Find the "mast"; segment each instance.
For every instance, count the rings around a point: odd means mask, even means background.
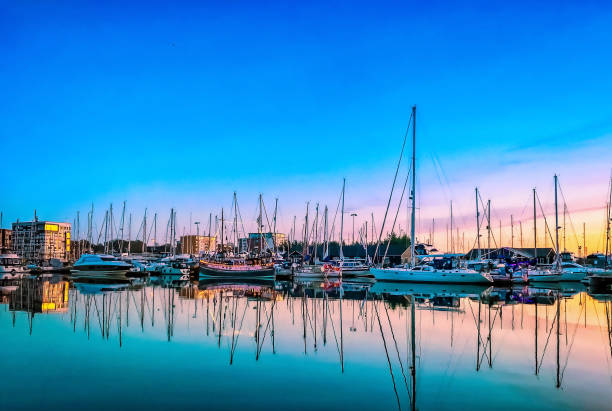
[[[147,224],[146,226],[147,218],[147,210],[145,207],[145,210],[143,220],[143,236],[142,249],[142,253],[145,253],[146,251],[146,230]]]
[[[481,260],[481,253],[480,232],[480,222],[479,215],[478,188],[476,186],[475,190],[476,206],[477,229],[477,238],[478,256],[478,260]]]
[[[130,254],[131,250],[131,235],[132,219],[132,215],[130,212],[129,216],[128,233],[128,245],[127,249],[128,255]]]
[[[316,261],[317,254],[317,250],[318,230],[318,221],[319,207],[319,203],[317,203],[316,206],[315,220],[314,227],[314,253],[313,262]]]
[[[329,251],[329,247],[327,234],[328,230],[328,208],[326,204],[324,212],[324,216],[323,243],[323,249],[324,259],[328,257]]]
[[[450,202],[450,252],[453,253],[454,253],[453,241],[453,218],[452,199]]]
[[[111,255],[114,251],[113,240],[113,207],[111,202],[110,207],[109,223],[110,227],[110,239],[109,237],[110,243],[110,251]]]
[[[223,233],[224,223],[224,211],[222,207],[221,220],[221,253],[223,253],[224,247],[224,237]]]
[[[537,266],[537,260],[538,262],[537,255],[537,225],[536,204],[536,190],[537,189],[533,188],[533,207],[534,227],[534,252],[535,266]]]
[[[607,269],[608,267],[608,263],[610,247],[610,232],[611,230],[610,225],[612,218],[611,212],[612,206],[612,175],[610,181],[609,196],[606,215],[606,240],[604,268]]]
[[[155,251],[157,249],[157,213],[158,212],[154,213],[154,242],[153,242],[154,247]]]
[[[309,202],[307,202],[307,205],[305,218],[305,222],[303,234],[303,254],[305,257],[308,253],[308,245],[309,241],[308,236],[308,228],[309,220],[308,222],[309,216]]]
[[[238,236],[237,213],[238,215],[237,202],[237,196],[235,190],[234,192],[234,229],[235,247],[235,252],[238,253],[239,251],[238,242],[239,244]]]
[[[121,229],[120,227],[121,233],[120,253],[124,252],[123,251],[124,237],[125,214],[126,202],[125,200],[123,203],[122,211],[121,224]]]
[[[411,220],[411,236],[410,240],[411,246],[411,267],[415,266],[416,259],[415,252],[415,219],[416,201],[415,197],[416,175],[416,109],[416,105],[412,106],[413,126],[413,133],[412,174],[412,178],[411,197],[412,201]]]
[[[558,209],[558,198],[557,194],[558,178],[556,174],[555,174],[554,178],[555,188],[555,221],[556,225],[555,230],[556,239],[555,237],[556,245],[556,266],[558,270],[560,268],[559,249],[559,232]]]
[[[488,247],[487,253],[489,258],[490,258],[491,252],[491,228],[490,211],[491,201],[489,198],[487,205],[487,236],[488,234],[487,241],[487,249]]]
[[[345,193],[345,178],[343,178],[342,197],[342,207],[341,218],[340,239],[340,253],[339,251],[340,256],[339,256],[342,261],[344,257],[343,252],[343,227],[344,213]]]
[[[275,198],[275,204],[273,220],[273,237],[274,251],[275,255],[277,254],[277,250],[278,244],[276,243],[277,235],[276,237],[277,214],[278,198]]]
[[[259,198],[259,214],[258,227],[260,244],[259,251],[260,255],[263,251],[263,239],[262,226],[263,222],[262,217],[262,196],[260,193]]]

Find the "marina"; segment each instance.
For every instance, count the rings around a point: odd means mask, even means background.
[[[612,405],[612,74],[612,3],[569,0],[561,2],[287,2],[93,2],[6,2],[2,7],[2,67],[0,215],[0,411],[61,410],[412,410],[607,410]]]
[[[349,281],[336,284],[302,284],[279,281],[248,282],[209,280],[173,284],[156,277],[132,280],[128,283],[80,283],[76,280],[58,276],[47,279],[22,279],[3,286],[0,308],[0,337],[12,353],[3,357],[3,371],[10,376],[0,388],[4,409],[33,408],[45,403],[64,408],[75,402],[88,402],[90,409],[125,408],[199,407],[203,394],[212,408],[267,408],[270,397],[293,409],[360,407],[382,409],[442,409],[475,407],[547,409],[571,408],[604,409],[612,398],[609,387],[612,368],[612,292],[598,292],[578,283],[574,287],[554,288],[517,287],[501,288],[473,285],[439,285]],[[30,372],[21,365],[25,356],[45,388],[32,391],[31,384],[22,384]]]

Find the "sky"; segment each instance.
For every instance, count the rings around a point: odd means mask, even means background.
[[[117,210],[125,200],[128,211],[139,222],[146,208],[167,222],[171,207],[177,208],[178,233],[196,231],[192,223],[231,207],[233,191],[237,193],[247,231],[254,230],[260,192],[270,210],[279,198],[279,228],[287,232],[294,215],[303,222],[307,202],[335,209],[343,181],[346,177],[346,213],[355,213],[358,228],[374,213],[376,228],[380,228],[411,107],[416,104],[418,237],[426,239],[436,218],[435,243],[444,249],[451,199],[455,223],[468,243],[475,237],[474,187],[492,202],[492,227],[502,223],[502,243],[510,241],[510,215],[532,233],[531,189],[536,187],[549,218],[554,200],[553,175],[558,174],[572,224],[570,248],[574,248],[586,222],[588,249],[601,249],[605,206],[612,163],[612,24],[612,5],[608,2],[435,2],[216,2],[60,2],[3,2],[0,11],[0,144],[3,154],[0,205],[5,223],[31,219],[35,208],[40,218],[72,222],[78,210],[84,216],[93,202],[98,226],[111,202]],[[401,211],[395,231],[406,229],[407,212]],[[401,186],[409,164],[403,161],[399,178]],[[349,223],[344,236],[353,236]]]

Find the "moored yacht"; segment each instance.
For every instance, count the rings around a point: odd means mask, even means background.
[[[75,263],[71,271],[72,275],[76,277],[105,277],[116,276],[123,277],[130,270],[131,266],[130,264],[111,255],[83,254]]]
[[[2,252],[0,255],[0,279],[10,279],[18,277],[28,272],[24,266],[21,258],[17,255],[13,253],[7,252]]]

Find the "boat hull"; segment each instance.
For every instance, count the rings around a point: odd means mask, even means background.
[[[275,271],[273,267],[256,269],[227,269],[205,266],[201,266],[199,272],[201,277],[222,278],[264,278],[269,277],[273,278],[275,274]]]
[[[469,273],[449,271],[420,272],[403,269],[386,269],[372,268],[370,271],[378,281],[406,282],[423,283],[432,283],[471,284],[492,284],[492,281],[480,273]]]

